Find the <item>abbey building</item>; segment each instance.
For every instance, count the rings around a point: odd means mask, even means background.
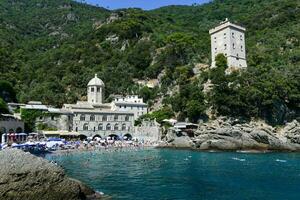
[[[40,110],[49,114],[47,115],[43,115],[36,120],[36,124],[43,124],[43,125],[61,132],[77,133],[89,137],[99,136],[103,138],[112,135],[120,136],[129,135],[133,136],[135,132],[134,121],[142,115],[147,114],[147,104],[144,103],[142,98],[135,95],[125,96],[116,96],[112,102],[108,103],[104,102],[105,85],[103,81],[96,76],[90,80],[87,86],[87,101],[79,101],[75,104],[64,104],[62,108],[59,109],[50,107],[43,105],[39,102],[29,102],[28,104],[21,106],[22,109],[35,110]]]

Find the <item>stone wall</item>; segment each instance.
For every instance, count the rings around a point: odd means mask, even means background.
[[[141,125],[137,127],[135,127],[135,132],[133,136],[139,139],[140,140],[148,141],[153,142],[157,142],[161,140],[161,132],[162,132],[159,124],[155,121],[143,121]]]

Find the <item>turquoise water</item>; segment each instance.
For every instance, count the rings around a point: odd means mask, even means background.
[[[241,153],[210,153],[178,150],[160,149],[149,149],[140,151],[128,150],[121,152],[87,152],[64,155],[46,155],[47,159],[57,161],[59,165],[63,166],[69,176],[81,180],[95,189],[109,195],[114,199],[131,200],[179,200],[226,199],[230,200],[251,199],[271,199],[273,200],[300,199],[300,154],[292,153],[245,154]]]

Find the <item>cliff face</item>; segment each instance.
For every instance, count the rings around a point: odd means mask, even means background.
[[[281,128],[276,128],[269,126],[262,122],[239,123],[238,121],[224,118],[220,118],[207,123],[205,123],[200,125],[199,129],[195,132],[195,137],[189,137],[184,134],[178,138],[173,132],[168,132],[165,139],[167,147],[191,148],[201,150],[256,150],[293,151],[300,151],[300,123],[296,120]]]
[[[40,200],[70,200],[93,199],[100,199],[100,196],[96,194],[93,190],[76,180],[71,179],[66,176],[63,169],[43,159],[24,152],[20,150],[9,149],[7,150],[0,151],[0,200],[17,200],[21,199]]]

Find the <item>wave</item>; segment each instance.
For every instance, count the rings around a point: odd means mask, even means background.
[[[234,157],[231,159],[243,162],[247,160],[246,159],[236,158],[238,157]]]
[[[286,160],[276,159],[276,162],[280,162],[285,163],[288,161]]]

